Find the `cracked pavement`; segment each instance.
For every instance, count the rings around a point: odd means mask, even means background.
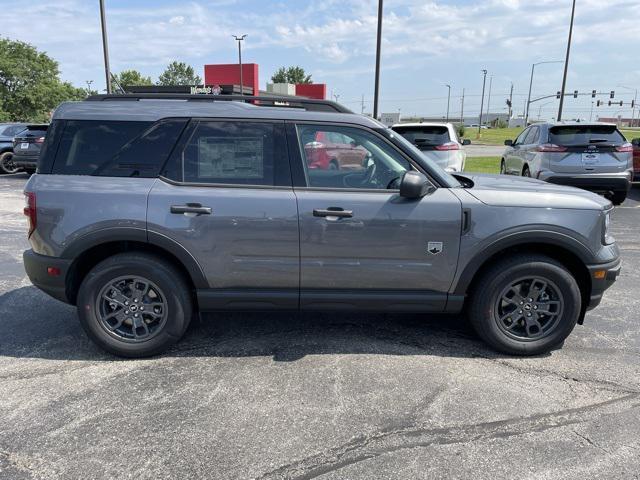
[[[214,314],[192,324],[185,339],[163,356],[137,361],[117,359],[97,350],[81,331],[73,308],[50,298],[31,286],[22,269],[21,252],[27,247],[21,190],[27,177],[18,174],[0,178],[0,479],[139,478],[311,479],[520,478],[569,479],[602,478],[640,479],[640,187],[614,215],[613,228],[623,254],[623,272],[598,309],[588,313],[584,326],[577,326],[562,349],[533,359],[497,355],[482,344],[459,317],[411,315],[253,313]]]

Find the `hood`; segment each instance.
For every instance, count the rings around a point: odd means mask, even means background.
[[[467,174],[463,175],[473,181],[474,186],[465,190],[483,203],[494,206],[505,206],[555,208],[599,210],[611,208],[611,202],[603,197],[588,191],[572,187],[553,184],[534,179],[504,175]]]

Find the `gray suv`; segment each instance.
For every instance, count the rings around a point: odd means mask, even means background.
[[[609,232],[611,202],[590,192],[529,179],[508,179],[503,176],[451,175],[423,156],[410,142],[371,118],[354,114],[336,104],[322,101],[268,102],[263,97],[235,99],[188,97],[166,98],[131,96],[96,96],[87,101],[62,104],[55,112],[39,161],[37,172],[24,187],[31,249],[24,253],[25,268],[33,284],[57,299],[77,306],[81,327],[101,348],[118,355],[136,357],[157,354],[181,338],[196,311],[245,310],[330,310],[396,312],[466,313],[478,334],[493,347],[508,354],[533,355],[558,347],[589,310],[595,307],[620,272],[619,250]],[[308,140],[337,133],[368,152],[360,168],[313,169]]]
[[[615,124],[595,123],[563,122],[559,123],[540,123],[529,126],[514,140],[505,140],[506,149],[501,160],[501,173],[532,177],[554,183],[579,187],[604,194],[616,205],[624,201],[631,186],[633,175],[633,146],[624,137]]]

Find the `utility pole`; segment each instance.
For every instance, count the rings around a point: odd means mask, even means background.
[[[112,89],[111,78],[109,60],[108,43],[105,11],[104,0],[100,0],[99,4],[100,8],[101,25],[102,33],[103,52],[104,58],[104,63],[106,82],[106,88],[107,94],[112,94]]]
[[[571,17],[567,45],[562,84],[557,119],[558,122],[561,121],[562,117],[563,104],[566,85],[571,43],[573,26],[574,22],[576,0],[573,0],[572,5]]]
[[[493,75],[490,76],[490,81],[488,93],[487,111],[487,120],[489,124],[491,123],[490,112],[490,104],[492,87],[492,83]]]
[[[482,70],[483,76],[483,84],[481,100],[481,104],[479,118],[478,130],[477,137],[479,138],[481,134],[482,120],[483,111],[483,107],[485,88],[487,71],[488,70],[484,69]]]
[[[461,106],[460,121],[463,126],[464,124],[464,104],[465,90],[463,87],[461,101]]]
[[[247,36],[247,33],[240,36],[232,35],[238,43],[238,54],[239,64],[240,84],[240,95],[244,95],[243,73],[242,62],[242,58],[241,43]],[[253,92],[254,96],[257,93]]]
[[[449,120],[449,113],[450,101],[451,89],[451,85],[447,84],[445,85],[448,89],[447,105],[446,122],[450,121]]]
[[[509,106],[508,113],[509,119],[511,119],[513,110],[512,108],[513,96],[513,90],[514,86],[513,83],[511,83],[509,99]]]
[[[365,107],[364,94],[362,94],[361,105],[361,114],[364,114]]]
[[[378,112],[379,92],[380,70],[381,43],[382,37],[382,28],[383,6],[383,0],[378,0],[378,13],[377,36],[376,56],[375,67],[375,80],[374,95],[373,118],[377,120]]]
[[[631,91],[634,91],[634,97],[632,111],[631,124],[632,128],[635,124],[635,109],[637,101],[637,97],[638,89],[636,89],[626,86],[622,85],[618,85],[618,87],[624,88]]]
[[[594,102],[592,100],[591,102],[590,118],[589,120],[591,123],[593,115]]]

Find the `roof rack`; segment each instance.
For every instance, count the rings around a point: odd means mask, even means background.
[[[141,93],[131,94],[127,94],[105,94],[93,95],[86,98],[86,101],[113,101],[118,100],[133,101],[148,100],[152,99],[171,100],[202,101],[216,102],[223,101],[238,101],[253,104],[259,106],[274,107],[297,108],[309,111],[316,111],[346,113],[354,113],[345,107],[335,102],[328,100],[311,99],[300,97],[260,96],[244,95],[206,95],[147,93]]]

